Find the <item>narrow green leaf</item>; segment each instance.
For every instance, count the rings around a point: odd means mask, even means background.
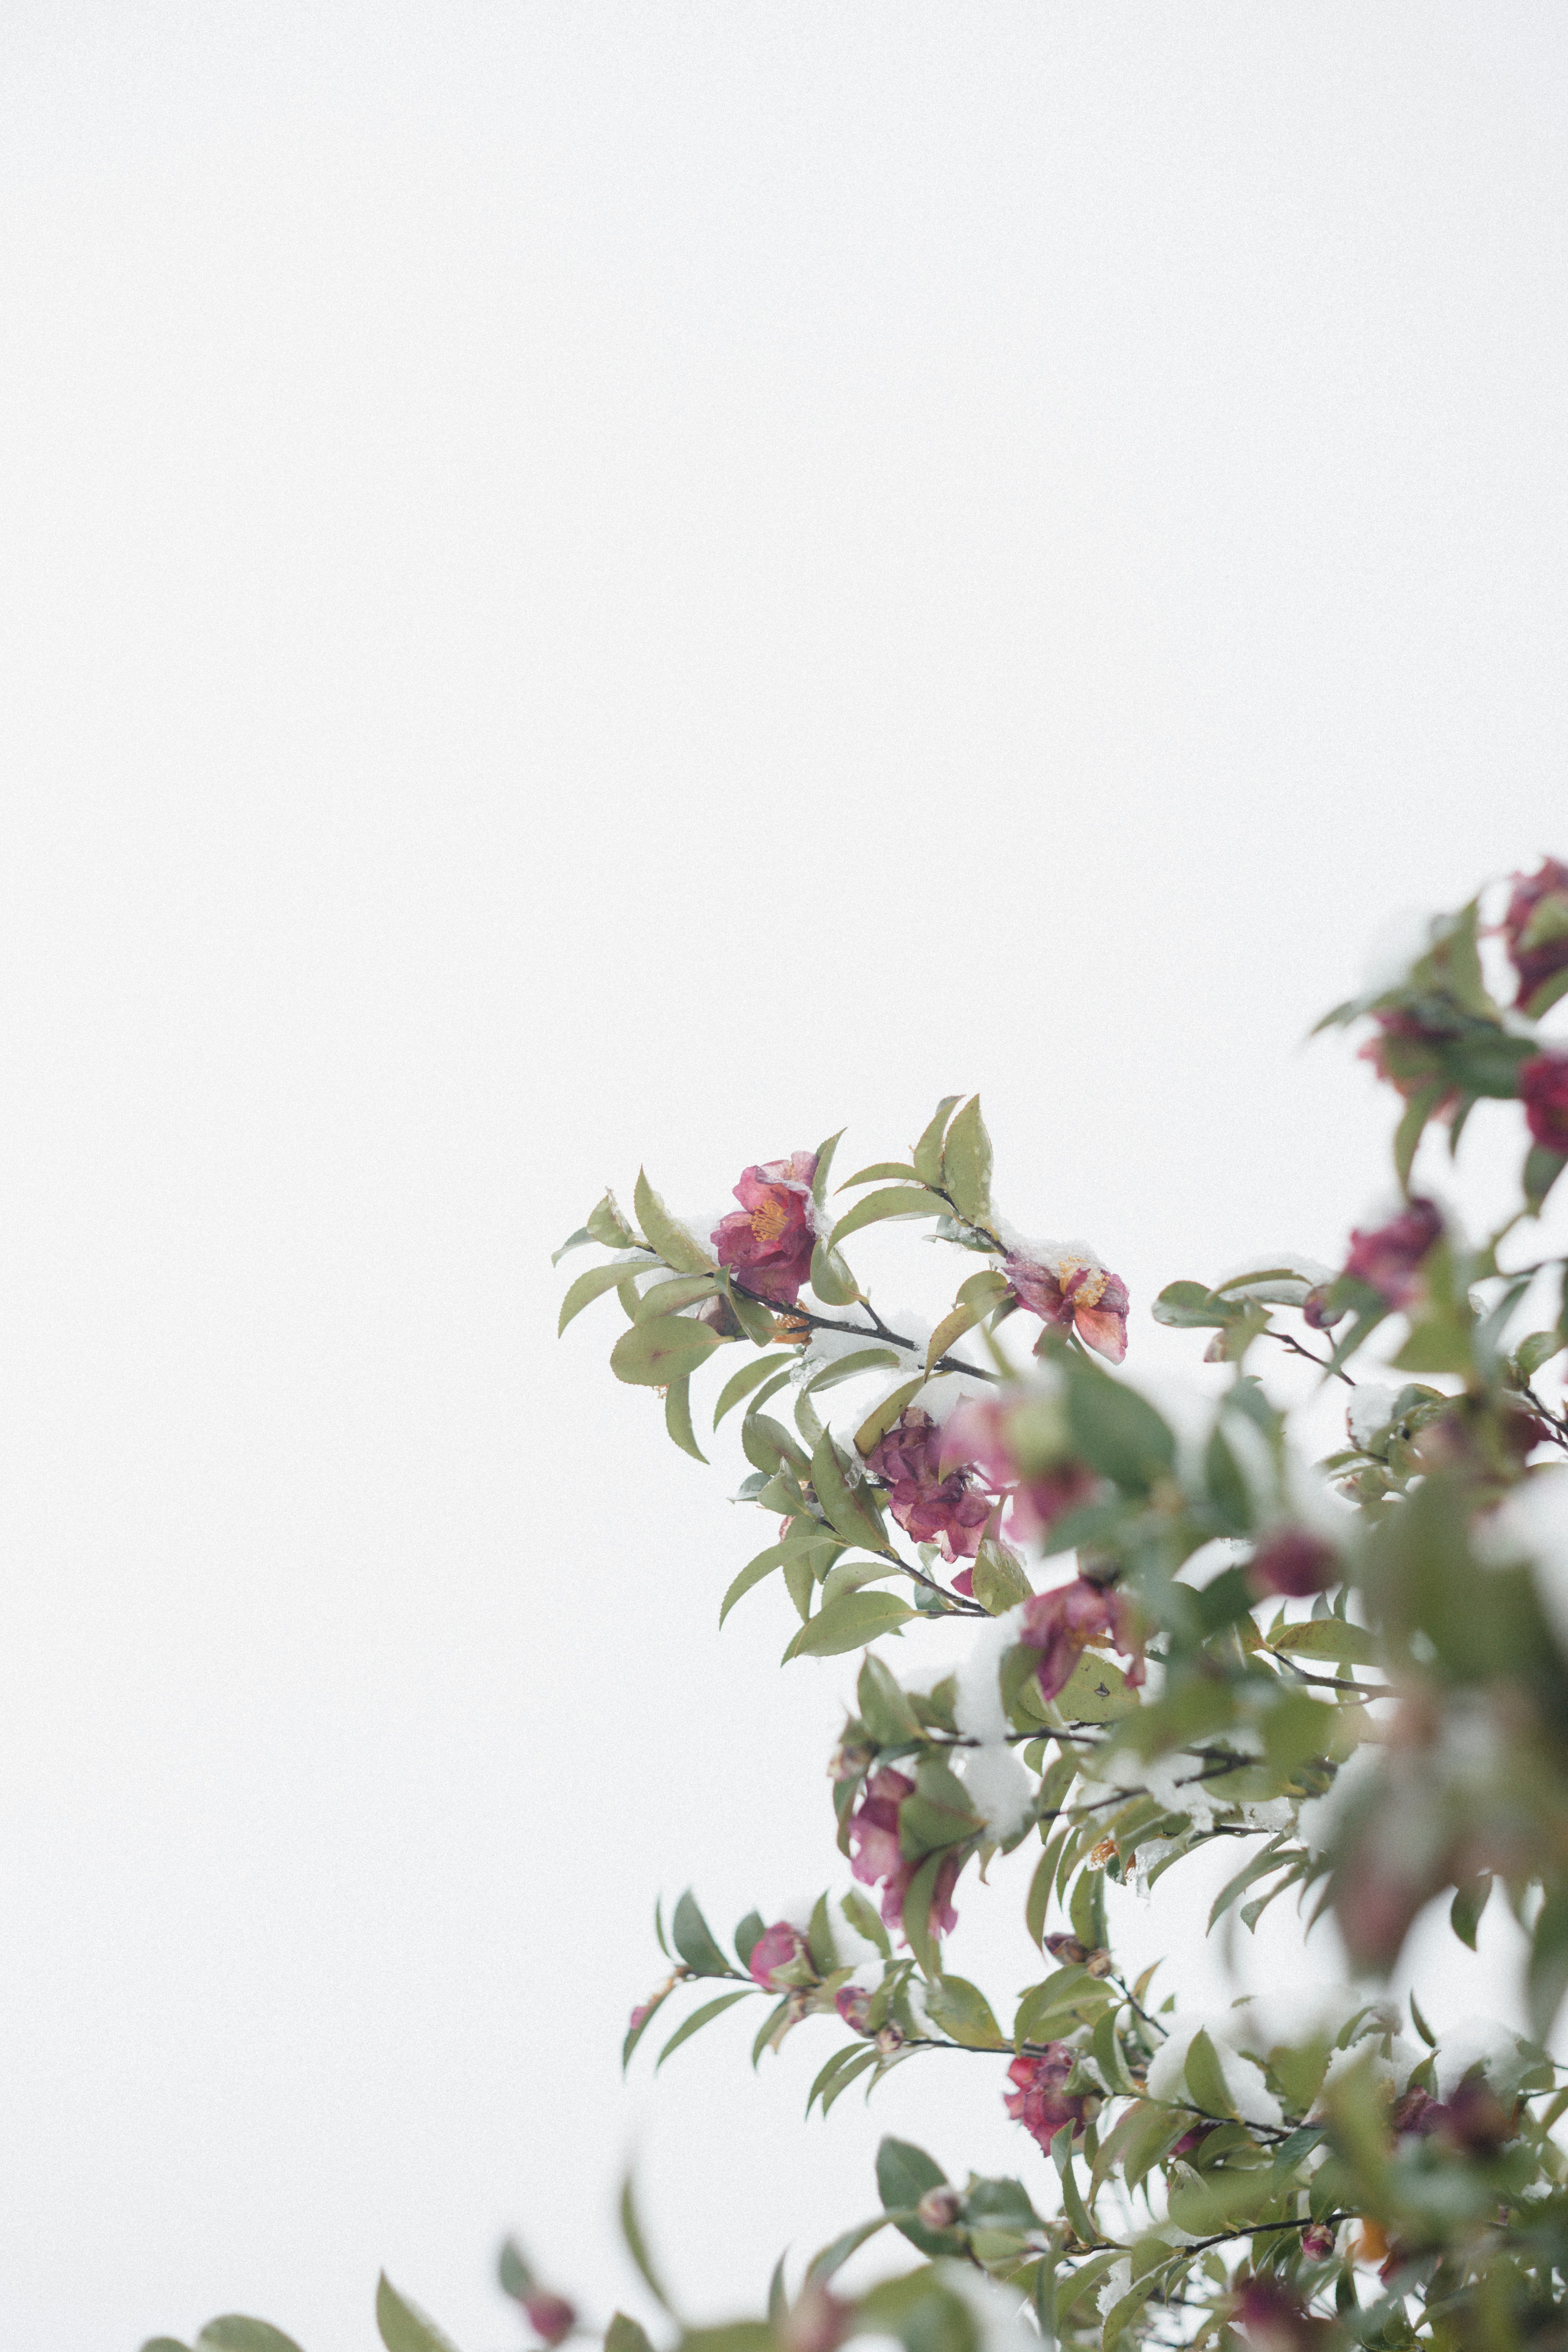
[[[676,1989],[676,1979],[657,1990],[646,2003],[640,2004],[641,2013],[640,2021],[628,2026],[623,2041],[622,2058],[623,2074],[627,2070],[630,2059],[642,2037],[651,2023],[655,2015]]]
[[[975,1095],[959,1110],[947,1132],[942,1156],[943,1183],[960,1214],[973,1225],[985,1225],[992,1215],[990,1187],[993,1167],[992,1144],[981,1113],[979,1094]]]
[[[722,1342],[710,1326],[683,1316],[668,1316],[646,1324],[633,1323],[619,1338],[611,1352],[610,1366],[616,1378],[628,1384],[662,1387],[695,1370]]]
[[[903,1360],[894,1349],[878,1346],[852,1351],[842,1357],[830,1360],[810,1375],[805,1384],[806,1391],[815,1395],[871,1370],[897,1368]]]
[[[635,1210],[643,1232],[658,1255],[679,1274],[696,1274],[713,1270],[717,1262],[671,1214],[659,1196],[653,1189],[643,1171],[639,1171],[634,1196]]]
[[[813,2257],[806,2273],[807,2279],[817,2285],[825,2284],[860,2246],[883,2229],[896,2217],[890,2212],[885,2211],[874,2219],[853,2227],[843,2233]]]
[[[646,2332],[635,2318],[617,2311],[611,2319],[604,2339],[604,2352],[653,2352],[653,2347]]]
[[[707,1460],[695,1439],[689,1401],[689,1376],[670,1381],[667,1390],[665,1409],[667,1431],[674,1444],[700,1462],[706,1464]]]
[[[715,1429],[730,1411],[764,1381],[776,1373],[783,1372],[786,1377],[792,1359],[780,1353],[771,1352],[760,1356],[731,1377],[721,1392],[713,1415],[713,1425]]]
[[[714,2019],[737,2002],[751,1997],[751,1988],[744,1989],[722,1995],[703,2005],[684,2021],[663,2047],[655,2064],[656,2074],[670,2055],[684,2042]]]
[[[1539,1021],[1568,991],[1568,968],[1564,968],[1542,982],[1532,993],[1525,1008],[1529,1018]]]
[[[580,1312],[595,1298],[611,1289],[618,1286],[639,1270],[636,1265],[620,1262],[590,1268],[578,1276],[568,1288],[562,1304],[558,1322],[559,1337]],[[650,1265],[656,1262],[650,1259],[646,1262]]]
[[[781,1566],[786,1556],[787,1546],[780,1544],[769,1548],[758,1555],[740,1571],[726,1591],[721,1606],[719,1623],[722,1626],[729,1613],[742,1597]]]
[[[734,1973],[689,1889],[679,1897],[671,1922],[671,1936],[680,1958],[698,1976],[731,1976]]]
[[[1365,1628],[1331,1616],[1289,1623],[1281,1628],[1266,1647],[1276,1651],[1359,1664],[1376,1663],[1379,1649],[1374,1636]]]
[[[947,1848],[930,1852],[913,1875],[906,1891],[902,1912],[902,1926],[905,1937],[927,1979],[934,1981],[941,1974],[939,1944],[931,1930],[930,1913],[939,1874],[946,1859]]]
[[[585,1226],[576,1230],[552,1254],[551,1260],[552,1267],[558,1265],[562,1257],[580,1247],[592,1244],[595,1237]]]
[[[1491,1892],[1492,1881],[1490,1875],[1482,1875],[1465,1882],[1457,1888],[1450,1908],[1450,1924],[1456,1936],[1472,1950],[1476,1950],[1479,1923]]]
[[[1402,1191],[1408,1193],[1411,1172],[1422,1135],[1447,1087],[1446,1080],[1440,1076],[1412,1096],[1397,1126],[1394,1144],[1394,1157],[1396,1175]]]
[[[839,2096],[872,2067],[880,2067],[880,2054],[874,2045],[868,2045],[855,2052],[848,2064],[842,2068],[821,2095],[821,2114],[826,2117]],[[875,2088],[875,2077],[869,2088]]]
[[[869,1165],[846,1180],[837,1188],[838,1192],[855,1188],[864,1183],[877,1181],[921,1181],[918,1172],[910,1163],[878,1162]]]
[[[1235,2115],[1235,2106],[1215,2049],[1205,2030],[1200,2029],[1189,2047],[1184,2068],[1189,2095],[1199,2108],[1209,2114],[1229,2117]]]
[[[831,1436],[825,1435],[814,1448],[809,1467],[811,1482],[827,1522],[847,1544],[859,1544],[875,1553],[888,1550],[887,1534],[876,1507],[864,1486],[851,1489]]]
[[[922,1187],[899,1186],[879,1190],[864,1197],[836,1224],[829,1244],[837,1250],[850,1234],[878,1222],[917,1215],[935,1216],[946,1213],[945,1205],[938,1196]]]
[[[1532,1144],[1525,1158],[1522,1183],[1527,1204],[1532,1213],[1539,1213],[1568,1160],[1564,1155],[1539,1144]]]
[[[958,1339],[973,1328],[980,1319],[980,1311],[965,1302],[953,1307],[939,1323],[933,1331],[926,1351],[925,1368],[928,1374]]]
[[[647,2248],[636,2204],[633,2178],[629,2170],[624,2179],[619,2202],[619,2218],[623,2240],[641,2277],[657,2302],[668,2312],[673,2311],[668,2298],[652,2265]]]
[[[818,1239],[813,1248],[809,1278],[810,1288],[820,1301],[828,1306],[848,1306],[861,1297],[860,1287],[851,1270],[834,1247]]]
[[[942,1140],[952,1108],[963,1097],[955,1094],[943,1098],[910,1155],[914,1171],[922,1182],[934,1185],[942,1181]]]
[[[375,2304],[376,2323],[386,2352],[458,2352],[451,2340],[423,2312],[399,2294],[383,2272],[378,2283]]]
[[[1407,1996],[1413,2023],[1417,2033],[1429,2049],[1436,2050],[1437,2046],[1437,2039],[1422,2012],[1413,1988]]]
[[[716,1293],[716,1279],[711,1274],[694,1276],[679,1276],[651,1283],[641,1294],[634,1320],[640,1323],[681,1310]]]
[[[847,1129],[841,1129],[821,1144],[816,1153],[812,1186],[813,1202],[820,1212],[826,1199],[829,1178],[837,1146]]]
[[[856,1432],[854,1441],[857,1451],[862,1457],[868,1455],[882,1438],[900,1418],[906,1407],[927,1383],[922,1374],[894,1389],[868,1416]]]

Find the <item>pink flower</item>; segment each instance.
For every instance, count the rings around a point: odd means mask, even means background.
[[[1004,1271],[1019,1303],[1041,1318],[1047,1326],[1065,1332],[1074,1328],[1084,1344],[1115,1364],[1125,1357],[1129,1296],[1124,1283],[1090,1255],[1065,1249],[1047,1264],[1016,1252],[1005,1259]]]
[[[1523,1007],[1542,982],[1568,966],[1568,866],[1548,857],[1533,876],[1514,875],[1514,888],[1500,928],[1519,978],[1517,1006]]]
[[[576,2325],[576,2314],[574,2306],[563,2297],[547,2291],[537,2291],[522,2298],[522,2308],[531,2325],[548,2346],[556,2346],[573,2332]]]
[[[835,2006],[842,2021],[856,2033],[865,2035],[869,2032],[868,2019],[872,1996],[868,1990],[853,1985],[845,1985],[835,1994]]]
[[[1384,1225],[1368,1232],[1353,1228],[1343,1274],[1368,1286],[1392,1308],[1405,1307],[1419,1290],[1418,1268],[1443,1232],[1443,1219],[1435,1203],[1425,1198],[1412,1198],[1407,1206]]]
[[[809,1949],[805,1937],[789,1922],[780,1921],[766,1930],[752,1948],[748,1963],[750,1975],[764,1990],[784,1991],[791,1988],[775,1973],[795,1969],[804,1960],[810,1967]]]
[[[1093,1641],[1109,1640],[1117,1650],[1131,1659],[1128,1681],[1140,1685],[1144,1677],[1141,1634],[1131,1604],[1116,1588],[1096,1584],[1080,1575],[1066,1583],[1034,1596],[1022,1605],[1018,1642],[1041,1653],[1037,1676],[1042,1697],[1049,1702],[1067,1685],[1084,1649]]]
[[[722,1218],[710,1237],[719,1263],[731,1269],[745,1288],[776,1306],[793,1307],[809,1274],[815,1236],[811,1217],[811,1188],[816,1167],[816,1154],[796,1151],[787,1160],[747,1168],[733,1191],[743,1208]]]
[[[1312,2262],[1327,2260],[1333,2255],[1336,2243],[1336,2231],[1334,2226],[1322,2222],[1310,2224],[1301,2234],[1300,2242],[1303,2258]]]
[[[1522,1063],[1518,1073],[1519,1093],[1524,1105],[1529,1130],[1535,1143],[1551,1151],[1568,1156],[1568,1052],[1545,1053]]]
[[[1015,1448],[1013,1423],[1015,1413],[1030,1412],[1028,1402],[1015,1399],[983,1399],[962,1403],[942,1426],[938,1465],[945,1467],[965,1455],[992,1491],[1011,1496],[1008,1532],[1026,1543],[1041,1539],[1055,1522],[1092,1497],[1100,1483],[1088,1465],[1066,1456],[1051,1461],[1026,1445]],[[1021,1453],[1034,1457],[1020,1461]]]
[[[888,1486],[892,1517],[919,1542],[940,1542],[946,1560],[974,1558],[994,1501],[979,1490],[973,1465],[961,1465],[944,1477],[940,1475],[941,1432],[928,1414],[911,1405],[867,1456],[867,1468]]]
[[[1341,1565],[1335,1549],[1323,1538],[1298,1527],[1288,1526],[1277,1528],[1265,1537],[1253,1554],[1247,1571],[1251,1586],[1260,1595],[1301,1598],[1325,1591],[1342,1578]]]
[[[1275,2278],[1254,2276],[1245,2282],[1238,2294],[1235,2316],[1258,2352],[1311,2352],[1316,2344],[1331,2339],[1337,2332],[1328,2321],[1311,2316],[1300,2297]]]
[[[1084,2123],[1089,2094],[1068,2095],[1064,2089],[1079,2054],[1065,2042],[1052,2042],[1038,2054],[1019,2054],[1009,2067],[1008,2075],[1016,2089],[1003,2095],[1008,2116],[1023,2124],[1043,2150],[1048,2152],[1055,2134],[1070,2122],[1076,2135]]]
[[[901,1932],[905,1896],[921,1862],[905,1859],[899,1833],[899,1813],[904,1800],[914,1793],[915,1782],[903,1773],[887,1767],[872,1775],[847,1826],[853,1875],[863,1884],[882,1886],[880,1911],[884,1924]],[[951,1898],[960,1867],[957,1851],[945,1854],[937,1874],[929,1913],[929,1932],[933,1938],[952,1931],[957,1923]]]
[[[1387,1009],[1373,1013],[1378,1032],[1359,1049],[1359,1057],[1369,1061],[1379,1077],[1389,1083],[1407,1101],[1442,1073],[1439,1048],[1458,1033],[1457,1023],[1443,1028],[1406,1009]],[[1449,1118],[1460,1099],[1460,1089],[1455,1087],[1446,1090],[1434,1106],[1433,1117]]]

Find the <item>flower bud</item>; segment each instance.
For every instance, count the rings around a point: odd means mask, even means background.
[[[881,2055],[889,2057],[903,2046],[905,2037],[901,2030],[896,2023],[889,2021],[878,2030],[875,2038],[877,2049]]]
[[[786,2352],[833,2352],[844,2338],[851,2314],[849,2307],[817,2283],[808,2282],[784,2320],[780,2335]]]
[[[1311,1329],[1327,1330],[1341,1320],[1347,1310],[1344,1307],[1331,1303],[1331,1283],[1321,1283],[1309,1291],[1301,1308],[1303,1319]]]
[[[1341,1564],[1333,1546],[1321,1538],[1300,1527],[1285,1526],[1272,1530],[1258,1544],[1247,1567],[1247,1578],[1253,1591],[1260,1596],[1304,1598],[1325,1591],[1341,1579]]]
[[[954,2189],[945,2184],[928,2189],[920,2200],[916,2210],[919,2221],[930,2230],[944,2230],[952,2228],[958,2221],[962,2209],[962,2199]]]
[[[547,2346],[554,2347],[573,2333],[576,2324],[576,2313],[572,2304],[560,2295],[543,2291],[538,2291],[523,2298],[522,2308],[531,2325]]]
[[[872,1996],[867,1990],[852,1985],[845,1985],[839,1989],[835,1997],[835,2006],[842,2021],[855,2032],[865,2036],[868,2032],[868,2020]]]
[[[1300,2242],[1303,2258],[1315,2262],[1330,2259],[1334,2254],[1336,2244],[1336,2232],[1334,2228],[1327,2223],[1315,2222],[1303,2231]]]

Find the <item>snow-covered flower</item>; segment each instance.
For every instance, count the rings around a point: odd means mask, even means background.
[[[1051,2042],[1037,2053],[1022,2053],[1012,2062],[1007,2073],[1016,2088],[1003,2095],[1008,2116],[1024,2126],[1042,2149],[1048,2151],[1055,2134],[1069,2123],[1075,2134],[1082,2127],[1090,2093],[1068,2094],[1065,2087],[1078,2060],[1078,2052],[1063,2042]]]
[[[782,1991],[798,1981],[804,1969],[814,1977],[806,1937],[788,1920],[781,1920],[765,1930],[752,1949],[748,1964],[749,1973],[764,1990]]]
[[[1543,1054],[1522,1062],[1518,1072],[1519,1091],[1532,1140],[1546,1150],[1568,1156],[1568,1052],[1556,1051]]]
[[[1419,1287],[1419,1267],[1444,1231],[1442,1213],[1431,1200],[1414,1196],[1405,1207],[1384,1225],[1368,1230],[1353,1229],[1343,1273],[1373,1290],[1389,1308],[1401,1308],[1411,1303]]]
[[[1095,1583],[1081,1575],[1030,1599],[1019,1606],[1016,1618],[1018,1642],[1041,1653],[1037,1675],[1042,1698],[1051,1700],[1066,1686],[1084,1649],[1095,1641],[1105,1641],[1131,1660],[1127,1680],[1135,1684],[1143,1680],[1142,1635],[1133,1606],[1117,1588]]]
[[[1004,1258],[1003,1270],[1018,1302],[1059,1332],[1074,1330],[1084,1344],[1113,1363],[1121,1363],[1126,1354],[1129,1297],[1125,1284],[1091,1253],[1079,1245],[1041,1244],[1032,1252],[1018,1248]]]
[[[889,1767],[872,1775],[847,1826],[853,1875],[863,1884],[881,1886],[880,1916],[887,1926],[901,1930],[905,1897],[919,1864],[905,1859],[900,1835],[899,1816],[903,1801],[914,1793],[915,1782],[908,1776]],[[956,1852],[945,1855],[937,1874],[929,1913],[929,1931],[933,1937],[952,1931],[958,1922],[951,1900],[960,1864]]]
[[[925,1411],[910,1404],[867,1456],[866,1468],[889,1486],[891,1515],[919,1543],[940,1543],[947,1561],[974,1558],[995,1500],[982,1489],[975,1466],[963,1464],[942,1475],[942,1432]]]
[[[1542,982],[1568,966],[1568,866],[1548,856],[1535,874],[1512,876],[1514,887],[1500,928],[1519,980],[1517,1003],[1521,1009]]]
[[[815,1239],[811,1187],[816,1170],[816,1154],[796,1151],[787,1159],[745,1169],[733,1192],[742,1209],[722,1216],[710,1237],[715,1255],[751,1290],[775,1306],[793,1307],[809,1275]]]

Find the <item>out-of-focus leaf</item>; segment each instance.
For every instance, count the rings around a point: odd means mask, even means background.
[[[858,1890],[851,1887],[840,1899],[840,1908],[850,1927],[876,1947],[885,1959],[891,1957],[891,1946],[886,1929],[878,1913]]]
[[[1531,1380],[1542,1366],[1562,1351],[1564,1344],[1563,1337],[1558,1332],[1546,1331],[1530,1334],[1515,1349],[1512,1360],[1522,1379]]]
[[[634,1196],[635,1210],[645,1236],[662,1259],[678,1273],[693,1275],[715,1269],[716,1261],[673,1216],[649,1183],[644,1171],[639,1171]]]
[[[1542,981],[1531,994],[1524,1009],[1531,1020],[1540,1020],[1568,991],[1568,967]]]
[[[961,1108],[947,1132],[942,1155],[943,1183],[958,1211],[971,1224],[986,1225],[992,1214],[990,1190],[994,1158],[991,1141],[983,1118],[978,1093]]]
[[[669,2313],[672,2308],[665,2290],[651,2263],[637,2211],[632,2175],[628,2172],[624,2179],[619,2202],[619,2220],[623,2240],[646,2285],[663,2309]]]
[[[1568,1160],[1565,1156],[1539,1144],[1532,1144],[1526,1156],[1522,1181],[1526,1202],[1531,1211],[1538,1213]]]
[[[374,2309],[378,2329],[387,2352],[458,2352],[451,2340],[432,2320],[396,2291],[384,2272],[378,2282]]]
[[[921,1738],[920,1722],[909,1699],[886,1664],[868,1651],[860,1668],[857,1689],[857,1705],[868,1737],[879,1747],[889,1747]]]
[[[1472,1950],[1476,1950],[1479,1923],[1491,1892],[1492,1879],[1489,1874],[1466,1881],[1457,1888],[1450,1908],[1450,1924],[1456,1936]]]
[[[984,1537],[980,1544],[972,1571],[973,1595],[992,1616],[1000,1616],[1031,1595],[1032,1587],[1018,1558],[999,1542]]]
[[[722,2012],[739,2001],[751,1997],[751,1988],[746,1988],[718,1997],[703,2005],[685,2020],[662,2048],[655,2066],[656,2074],[665,2062],[680,2045]]]
[[[859,1647],[907,1622],[916,1612],[906,1603],[887,1593],[864,1591],[848,1593],[831,1602],[804,1624],[784,1653],[784,1663],[801,1655],[835,1655]]]
[[[1074,1363],[1068,1382],[1067,1399],[1068,1421],[1078,1452],[1090,1465],[1131,1493],[1141,1494],[1174,1468],[1174,1435],[1154,1407],[1129,1385],[1092,1367]]]
[[[684,1316],[667,1316],[645,1324],[632,1324],[619,1338],[611,1352],[610,1366],[616,1378],[628,1384],[662,1387],[693,1371],[721,1342],[719,1336],[707,1325]]]
[[[238,2315],[226,2315],[207,2322],[196,2340],[195,2352],[300,2352],[296,2341],[265,2321]]]
[[[1200,2029],[1190,2043],[1184,2069],[1188,2094],[1198,2107],[1210,2116],[1234,2116],[1235,2105],[1215,2049],[1205,2030]]]
[[[175,2339],[161,2336],[145,2341],[140,2348],[140,2352],[192,2352],[192,2348]]]
[[[1242,1302],[1219,1297],[1203,1284],[1191,1281],[1177,1281],[1167,1286],[1156,1297],[1151,1310],[1156,1322],[1177,1328],[1221,1328],[1242,1318],[1247,1309]]]
[[[521,2301],[534,2291],[534,2275],[515,2239],[510,2236],[503,2242],[498,2257],[497,2272],[499,2283],[503,2292],[514,2300]]]
[[[671,1921],[670,1933],[679,1955],[698,1976],[729,1976],[734,1973],[689,1889],[679,1897]]]
[[[613,2316],[605,2332],[603,2352],[653,2352],[651,2342],[639,2322],[618,2310]]]
[[[922,1186],[895,1186],[876,1191],[857,1202],[837,1223],[831,1235],[830,1245],[837,1250],[850,1234],[879,1221],[918,1215],[932,1216],[945,1213],[945,1205],[939,1197]]]
[[[1548,1892],[1535,1922],[1527,1972],[1528,2008],[1532,2035],[1544,2043],[1568,1987],[1568,1891],[1555,1887]]]
[[[876,2167],[878,2188],[885,2210],[891,2213],[910,2213],[928,2189],[947,2185],[944,2174],[927,2152],[913,2145],[888,2136],[879,2145]],[[957,2231],[931,2231],[915,2220],[897,2223],[904,2236],[930,2256],[962,2251],[963,2238]]]
[[[806,2278],[820,2285],[825,2284],[860,2246],[889,2225],[893,2216],[885,2210],[881,2215],[855,2226],[843,2233],[817,2252],[807,2266]]]
[[[1364,1627],[1331,1616],[1286,1624],[1268,1642],[1268,1648],[1289,1654],[1358,1664],[1374,1664],[1379,1647],[1373,1635]]]

